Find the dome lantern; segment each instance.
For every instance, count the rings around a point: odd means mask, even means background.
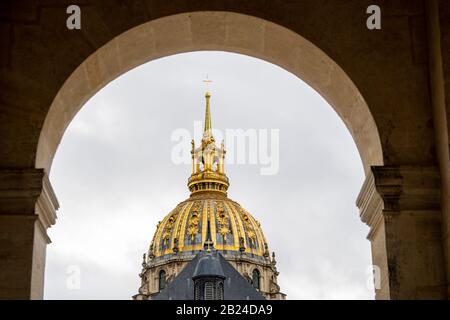
[[[224,142],[221,143],[220,147],[215,144],[215,140],[212,131],[210,103],[211,94],[207,91],[205,94],[206,103],[205,112],[204,131],[200,146],[196,149],[194,140],[191,141],[192,147],[191,153],[192,157],[192,173],[188,181],[188,187],[192,194],[208,191],[213,191],[226,195],[229,185],[229,181],[224,171],[224,163],[226,151],[225,152]]]

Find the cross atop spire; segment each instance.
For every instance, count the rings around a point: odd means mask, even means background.
[[[212,133],[212,126],[210,106],[210,94],[207,90],[205,94],[206,102],[205,113],[204,130],[200,146],[196,149],[194,140],[191,142],[192,146],[191,150],[192,160],[192,174],[188,181],[188,186],[191,193],[210,191],[219,192],[226,195],[229,184],[229,182],[224,170],[225,151],[223,142],[220,146],[216,145],[214,137]],[[211,80],[205,80],[206,84]]]
[[[206,79],[202,81],[205,83],[206,89],[207,94],[209,91],[209,86],[211,82],[212,84],[212,80],[209,79],[208,74],[206,75]]]

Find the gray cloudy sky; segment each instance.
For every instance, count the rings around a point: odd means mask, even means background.
[[[289,299],[373,299],[368,268],[371,264],[370,243],[365,239],[368,229],[359,219],[355,201],[364,177],[362,165],[352,137],[339,117],[317,92],[287,71],[264,61],[241,55],[219,52],[195,52],[158,59],[132,70],[112,82],[88,101],[67,129],[53,163],[50,178],[61,205],[56,225],[48,231],[53,242],[48,246],[45,285],[45,299],[128,299],[137,292],[143,252],[147,251],[158,221],[189,195],[186,185],[191,168],[190,164],[174,164],[170,153],[179,142],[170,140],[172,133],[181,127],[193,132],[195,121],[202,121],[204,114],[204,86],[202,81],[207,73],[211,80],[213,127],[220,129],[279,129],[279,172],[274,175],[260,175],[260,164],[230,164],[225,167],[230,180],[229,197],[237,201],[260,221],[271,250],[276,252],[280,274],[279,283]],[[66,285],[74,269],[80,271],[80,288],[75,290]]]

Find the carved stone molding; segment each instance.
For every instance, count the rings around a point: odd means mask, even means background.
[[[419,299],[428,298],[441,299],[446,297],[445,286],[445,272],[443,258],[442,233],[442,215],[440,207],[440,175],[436,166],[375,166],[370,169],[357,200],[361,219],[371,228],[367,238],[371,241],[372,255],[372,261],[374,266],[375,292],[377,299]]]
[[[373,232],[381,221],[382,212],[383,208],[383,202],[381,197],[376,190],[375,185],[375,180],[372,171],[369,172],[363,185],[356,201],[356,204],[360,211],[360,219],[370,227],[370,231],[367,237],[370,241],[371,240]]]
[[[0,214],[7,215],[11,214],[18,215],[29,215],[35,213],[35,204],[42,191],[42,180],[44,176],[44,171],[36,169],[4,169],[0,171]]]
[[[4,169],[0,170],[0,215],[30,216],[37,215],[39,226],[43,234],[47,238],[47,242],[50,242],[47,236],[46,231],[50,226],[54,225],[57,217],[56,212],[59,207],[57,199],[47,175],[43,169]]]
[[[403,210],[418,211],[433,211],[440,210],[440,178],[438,168],[433,166],[373,166],[369,172],[358,196],[356,203],[360,211],[360,217],[362,221],[368,225],[371,229],[368,235],[369,240],[380,223],[382,215],[386,216],[396,214]]]
[[[38,215],[40,224],[44,231],[56,223],[57,216],[56,212],[59,208],[59,204],[50,182],[46,173],[42,180],[42,189],[41,193],[38,198],[36,203],[35,210],[36,214]],[[50,243],[50,240],[47,235],[47,242]]]

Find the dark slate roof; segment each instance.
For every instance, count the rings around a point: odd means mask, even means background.
[[[207,276],[215,277],[226,278],[223,272],[219,258],[219,257],[217,252],[209,252],[211,253],[206,253],[202,255],[199,259],[197,263],[194,271],[193,278],[194,279],[198,277],[209,277]]]
[[[209,253],[205,251],[200,251],[171,282],[159,294],[154,297],[155,300],[194,300],[194,283],[192,279],[195,275],[218,275],[217,273],[221,272],[225,278],[224,283],[224,300],[264,300],[264,298],[227,260],[218,252]]]

